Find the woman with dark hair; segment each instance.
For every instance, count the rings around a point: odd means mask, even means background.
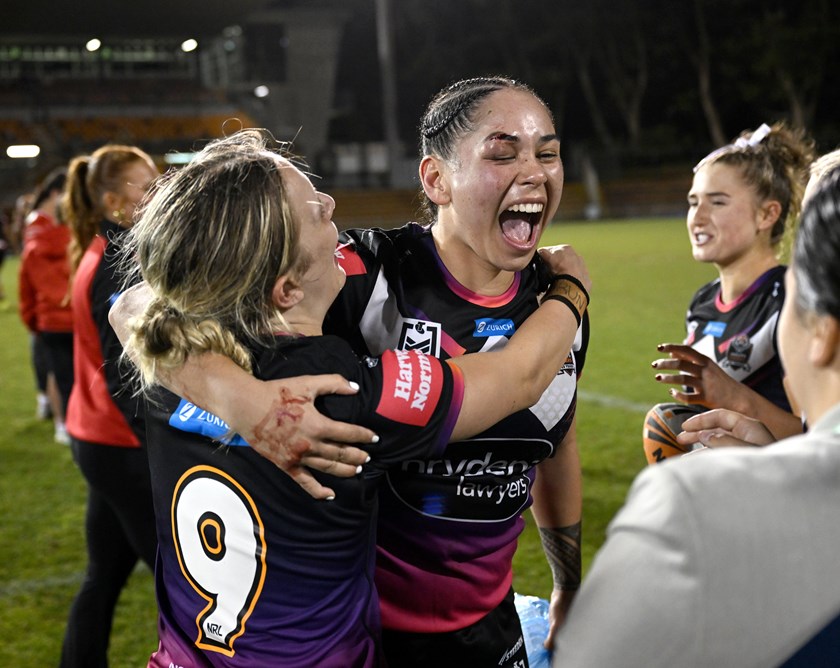
[[[634,483],[623,508],[610,525],[607,539],[595,559],[567,621],[555,641],[554,665],[558,668],[708,666],[834,666],[840,661],[840,534],[834,530],[840,511],[840,222],[840,168],[825,177],[805,203],[790,267],[785,276],[787,295],[779,321],[779,349],[792,396],[809,421],[809,432],[760,448],[716,448],[645,469]],[[704,424],[732,411],[717,409],[691,419],[692,438],[713,446],[721,436],[720,430],[705,430]],[[755,420],[742,417],[729,423],[742,437],[757,426]]]
[[[572,275],[554,276],[542,305],[499,352],[462,356],[445,362],[417,350],[384,352],[380,357],[358,357],[345,340],[321,333],[324,316],[346,281],[336,255],[337,232],[332,220],[334,201],[318,191],[289,159],[270,151],[258,131],[245,131],[210,144],[186,167],[163,178],[127,239],[125,255],[136,262],[154,298],[132,327],[134,333],[127,347],[150,383],[158,372],[180,367],[188,356],[209,351],[226,355],[259,378],[270,379],[302,374],[339,373],[359,385],[358,395],[326,398],[321,408],[333,418],[374,428],[380,439],[369,447],[371,459],[362,476],[329,480],[338,492],[329,504],[313,499],[239,439],[222,448],[212,440],[228,430],[218,419],[171,393],[155,393],[148,409],[148,442],[160,548],[156,571],[160,618],[160,646],[149,665],[280,666],[379,666],[381,652],[379,606],[373,583],[376,498],[388,471],[400,463],[447,457],[444,448],[535,402],[563,365],[589,298],[582,283]],[[557,251],[550,259],[556,275],[563,265],[589,281],[575,255]]]

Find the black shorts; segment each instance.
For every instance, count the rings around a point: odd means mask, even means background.
[[[439,633],[416,633],[388,630],[383,630],[383,644],[388,668],[482,668],[529,668],[523,635],[514,602],[514,594],[512,589],[499,606],[473,625],[456,631]]]

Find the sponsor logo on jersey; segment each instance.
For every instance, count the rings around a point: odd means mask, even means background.
[[[436,357],[440,356],[441,327],[439,323],[409,318],[404,318],[397,348],[404,350],[416,350]]]
[[[364,275],[367,271],[363,261],[356,251],[355,246],[351,243],[340,245],[336,248],[335,254],[339,265],[344,269],[346,276]]]
[[[418,513],[452,521],[493,522],[517,516],[528,505],[535,466],[552,453],[553,447],[547,439],[519,438],[481,438],[450,444],[440,459],[406,461],[400,467],[390,469],[386,475],[391,491],[406,505]]]
[[[718,321],[709,321],[706,325],[703,331],[704,335],[710,336],[718,338],[722,336],[724,332],[726,327],[726,323]]]
[[[420,427],[427,425],[439,402],[443,381],[443,373],[440,360],[415,351],[386,351],[382,356],[383,389],[376,412],[393,421]]]
[[[565,361],[558,374],[564,373],[569,376],[574,376],[576,372],[576,366],[575,361],[571,352],[570,352]]]
[[[510,319],[479,318],[475,322],[475,329],[473,333],[473,337],[486,337],[503,335],[508,336],[513,334],[515,330],[514,322]]]
[[[247,442],[236,433],[230,438],[225,437],[231,433],[230,426],[219,417],[187,401],[182,399],[177,408],[170,417],[169,422],[170,426],[181,431],[198,434],[223,442],[228,445],[247,446]]]
[[[742,334],[736,336],[730,341],[726,351],[726,355],[722,365],[730,367],[736,370],[742,369],[748,372],[752,371],[749,362],[753,346],[752,342],[747,335]]]

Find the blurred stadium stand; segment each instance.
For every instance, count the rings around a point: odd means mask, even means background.
[[[109,142],[136,144],[152,154],[164,169],[168,154],[193,151],[209,140],[244,127],[266,127],[280,140],[294,140],[294,152],[306,156],[322,187],[334,194],[338,203],[335,222],[341,227],[377,225],[389,226],[417,218],[420,207],[415,158],[407,156],[391,167],[384,142],[336,144],[329,139],[330,120],[336,113],[334,95],[342,34],[351,10],[344,0],[248,1],[249,10],[231,24],[201,38],[197,49],[186,52],[180,47],[189,34],[157,36],[99,36],[103,44],[96,52],[85,49],[90,33],[76,33],[8,34],[0,28],[0,213],[10,210],[19,195],[32,189],[51,168]],[[605,173],[601,182],[582,184],[580,159],[565,155],[568,180],[558,216],[559,220],[616,216],[682,214],[690,169],[612,182]],[[7,159],[6,148],[14,144],[36,144],[42,149],[38,158]],[[259,86],[269,91],[267,96],[256,95]]]

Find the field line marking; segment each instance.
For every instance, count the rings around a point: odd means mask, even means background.
[[[583,390],[578,390],[578,397],[584,401],[591,402],[603,406],[611,408],[617,408],[631,412],[646,413],[650,409],[652,404],[644,404],[619,397],[612,396]]]
[[[85,576],[83,571],[44,578],[18,579],[0,583],[0,599],[10,598],[14,596],[29,595],[45,590],[61,587],[74,586],[81,584]],[[139,561],[133,570],[132,574],[142,571],[150,572],[143,562]]]
[[[40,578],[13,580],[0,585],[0,598],[8,598],[16,596],[33,594],[43,590],[80,584],[83,580],[84,576],[84,572],[78,572],[60,576],[56,576],[45,578]]]

